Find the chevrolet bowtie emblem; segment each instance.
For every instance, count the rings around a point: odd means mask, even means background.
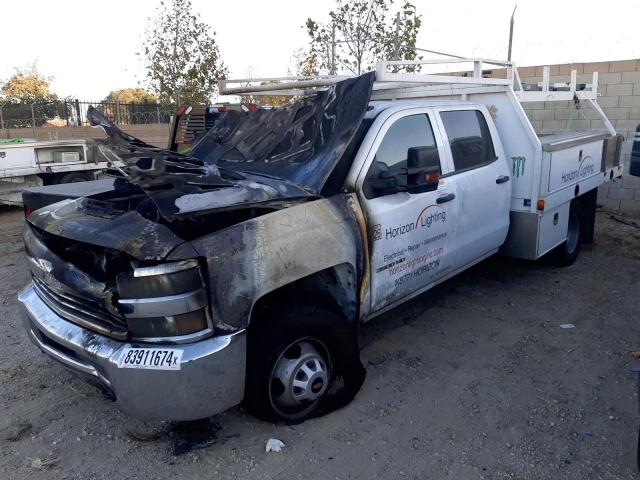
[[[53,266],[51,262],[47,260],[40,258],[31,258],[32,263],[41,270],[45,271],[45,272],[49,273],[53,270]]]

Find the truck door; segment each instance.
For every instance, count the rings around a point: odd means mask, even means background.
[[[365,165],[369,165],[368,170],[358,184],[360,197],[365,210],[370,231],[371,259],[371,312],[376,311],[428,286],[452,270],[455,250],[455,179],[440,179],[436,191],[417,193],[380,188],[380,178],[388,178],[393,173],[406,168],[409,149],[425,147],[432,152],[434,164],[439,165],[441,174],[447,174],[449,170],[444,152],[444,145],[432,126],[434,122],[427,112],[414,114],[400,113],[391,116],[383,125],[377,136]]]
[[[456,236],[457,240],[455,269],[463,268],[498,248],[504,243],[508,230],[511,193],[510,172],[500,143],[495,141],[498,137],[493,124],[489,122],[481,110],[466,108],[439,112],[441,127],[448,145],[446,149],[453,167],[451,178],[455,179],[457,188],[456,201],[458,210]]]

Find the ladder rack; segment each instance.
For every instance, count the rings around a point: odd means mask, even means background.
[[[447,58],[427,60],[382,60],[377,62],[375,71],[376,77],[373,87],[372,100],[402,99],[460,95],[464,100],[468,94],[476,94],[512,91],[520,102],[547,101],[569,101],[575,99],[593,101],[597,99],[598,74],[594,71],[591,84],[577,84],[577,74],[575,70],[571,70],[570,81],[565,83],[550,83],[549,67],[543,68],[543,80],[537,84],[522,84],[516,67],[513,62],[476,58]],[[309,95],[318,90],[325,89],[350,76],[331,76],[326,75],[311,77],[280,77],[233,79],[220,80],[219,85],[219,93],[225,95]],[[472,70],[462,73],[444,73],[433,74],[417,72],[399,72],[404,67],[419,69],[423,66],[462,64],[473,64]],[[496,78],[484,76],[485,66],[505,70],[505,78]]]

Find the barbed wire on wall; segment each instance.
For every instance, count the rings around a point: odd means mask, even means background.
[[[88,106],[93,106],[115,123],[123,125],[146,124],[169,124],[174,113],[174,108],[152,103],[95,102],[75,100],[60,100],[51,102],[21,103],[12,103],[0,104],[0,129],[9,129],[47,127],[73,127],[90,125],[86,116]]]

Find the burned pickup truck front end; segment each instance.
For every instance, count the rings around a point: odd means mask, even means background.
[[[173,234],[134,215],[115,220],[101,216],[91,217],[92,210],[79,199],[40,209],[25,227],[24,238],[28,264],[32,274],[32,284],[20,294],[25,325],[30,339],[46,353],[117,399],[125,411],[139,418],[183,420],[204,417],[231,407],[242,399],[244,371],[245,330],[226,330],[215,325],[212,319],[202,266],[198,259],[188,259],[160,261],[151,257],[145,250],[124,245],[113,245],[127,250],[95,245],[108,243],[108,239],[133,235],[142,243],[145,235],[154,235],[153,242],[161,255],[180,242]],[[54,217],[65,218],[58,228],[72,228],[94,240],[91,244],[50,233],[37,225],[49,224]]]
[[[314,275],[325,282],[350,321],[358,316],[358,286],[364,269],[362,213],[353,194],[342,193],[340,175],[345,175],[349,159],[338,168],[363,118],[373,81],[372,73],[346,82],[285,108],[255,112],[250,116],[230,110],[185,155],[154,147],[124,133],[95,110],[88,111],[93,124],[102,127],[110,139],[97,142],[102,154],[122,167],[108,173],[115,177],[112,188],[101,189],[85,197],[63,200],[30,213],[24,229],[25,250],[33,281],[20,295],[25,325],[30,339],[45,353],[116,398],[125,412],[142,419],[187,420],[208,417],[241,402],[245,389],[247,331],[255,303],[289,284]]]

